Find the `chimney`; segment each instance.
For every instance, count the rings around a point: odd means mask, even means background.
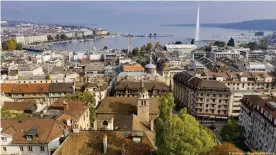
[[[122,146],[122,150],[121,155],[125,155],[125,144],[123,142]]]
[[[71,120],[69,116],[67,119],[66,117],[66,124],[69,126],[71,126]]]
[[[107,152],[107,136],[108,135],[104,134],[103,143],[103,151],[105,155]]]
[[[152,119],[150,123],[150,130],[153,131],[154,131],[154,120]]]
[[[65,106],[66,110],[69,110],[69,106],[67,101],[65,100],[63,100],[63,105]]]

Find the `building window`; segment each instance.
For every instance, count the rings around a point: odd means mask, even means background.
[[[29,152],[32,152],[32,146],[29,146],[28,149]]]
[[[1,137],[1,139],[4,143],[5,142],[7,141],[7,137]]]
[[[20,151],[23,151],[23,146],[20,146]]]
[[[106,120],[104,121],[103,122],[103,126],[108,126],[108,122]]]
[[[41,152],[44,152],[45,150],[43,145],[42,147],[40,147]]]
[[[6,147],[1,147],[4,149],[2,150],[6,152],[7,151]]]
[[[32,140],[32,136],[26,136],[27,141],[28,140]]]

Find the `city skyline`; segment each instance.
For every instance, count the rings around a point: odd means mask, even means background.
[[[196,16],[197,6],[199,6],[201,11],[201,16],[200,23],[226,23],[243,21],[247,20],[264,19],[276,19],[276,12],[275,10],[276,2],[2,2],[1,15],[2,20],[13,20],[28,21],[38,23],[69,24],[112,24],[116,25],[125,24],[139,24],[143,25],[154,24],[167,24],[196,23]]]

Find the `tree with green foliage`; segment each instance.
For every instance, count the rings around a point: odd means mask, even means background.
[[[249,42],[247,45],[248,48],[250,48],[250,50],[257,50],[259,46],[257,42]]]
[[[139,52],[139,49],[137,47],[132,50],[132,55],[134,56],[138,56]]]
[[[268,36],[267,36],[263,38],[262,37],[261,42],[259,46],[260,48],[265,49],[267,45],[268,41]]]
[[[195,44],[195,40],[193,38],[191,41],[191,44]]]
[[[129,51],[127,49],[123,49],[121,50],[123,53],[127,53]]]
[[[90,123],[92,127],[94,124],[95,118],[96,120],[95,105],[95,98],[93,93],[92,95],[92,93],[88,91],[83,91],[85,92],[78,92],[74,94],[66,94],[65,98],[68,99],[70,99],[74,101],[80,101],[88,103],[90,114]]]
[[[146,46],[144,45],[143,46],[142,45],[140,49],[141,53],[143,50],[145,53],[146,49]]]
[[[200,153],[209,151],[215,145],[213,135],[210,130],[204,127],[192,116],[188,114],[186,109],[181,110],[179,115],[173,115],[172,112],[174,106],[174,102],[173,95],[170,93],[162,98],[161,101],[159,118],[157,119],[156,126],[156,137],[157,153],[162,155],[175,154],[180,154],[195,155]]]
[[[183,44],[181,41],[177,41],[173,44]]]
[[[226,46],[226,42],[224,41],[215,41],[213,45],[216,46],[221,47],[225,47]]]
[[[16,43],[16,50],[22,50],[23,49],[23,45],[20,43]]]
[[[47,40],[49,41],[53,41],[54,39],[51,35],[47,35]]]
[[[146,48],[146,50],[151,50],[153,46],[153,44],[151,43],[147,43]]]
[[[220,132],[220,135],[223,141],[229,142],[236,145],[238,147],[242,149],[245,148],[244,139],[245,141],[244,132],[245,132],[244,128],[240,125],[239,125],[237,121],[231,118],[230,118],[227,123],[227,124],[223,126]]]
[[[59,34],[58,33],[55,37],[56,40],[60,40],[61,38]]]
[[[232,38],[228,41],[227,46],[233,46],[231,47],[235,46],[235,43],[233,38]]]
[[[60,37],[61,40],[66,40],[67,38],[68,37],[64,34],[63,33]]]

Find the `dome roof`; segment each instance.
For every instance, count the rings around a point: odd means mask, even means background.
[[[152,68],[155,69],[157,67],[153,64],[148,64],[144,67],[150,69]]]

